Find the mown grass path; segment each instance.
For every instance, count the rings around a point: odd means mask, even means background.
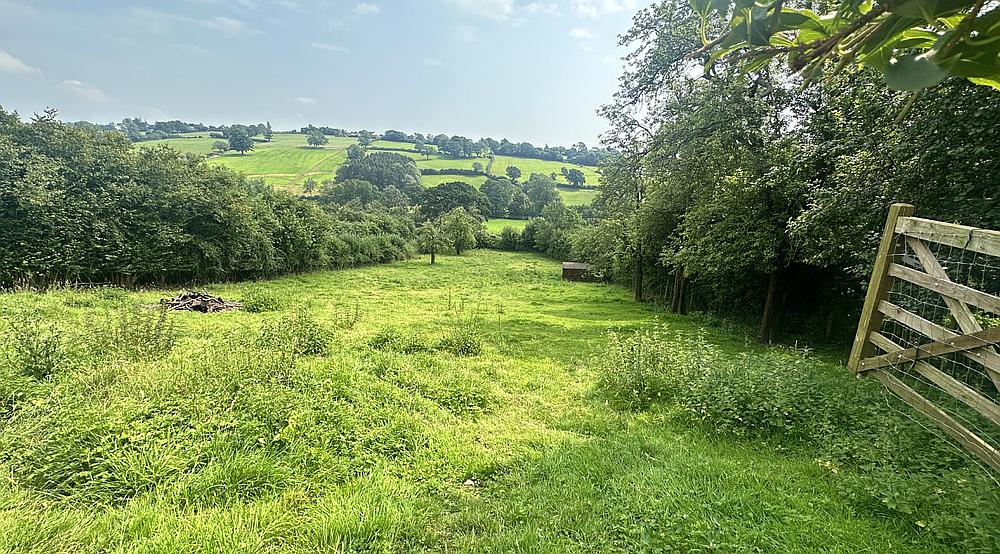
[[[675,318],[631,301],[626,290],[606,285],[563,282],[557,263],[531,255],[476,251],[461,257],[443,256],[434,267],[422,259],[378,267],[292,276],[271,281],[206,287],[211,292],[276,308],[262,313],[176,314],[177,342],[164,357],[95,358],[91,348],[130,306],[145,306],[177,291],[124,292],[119,290],[22,292],[0,296],[0,308],[6,316],[27,312],[38,325],[54,324],[68,344],[63,362],[48,380],[28,379],[6,365],[0,375],[5,415],[0,426],[0,549],[5,552],[817,552],[934,552],[902,523],[860,516],[836,492],[827,470],[806,457],[676,424],[660,413],[616,413],[594,395],[595,378],[587,360],[601,351],[608,328],[640,328],[661,320],[678,334],[708,333],[709,340],[733,352],[748,348],[745,338],[698,327],[694,319]],[[287,337],[313,336],[311,319],[329,334],[326,355],[293,355]],[[131,342],[147,342],[139,330]]]

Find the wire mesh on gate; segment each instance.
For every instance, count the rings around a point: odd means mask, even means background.
[[[995,450],[1000,450],[1000,355],[990,342],[982,341],[982,347],[914,359],[908,357],[881,368],[931,403]],[[897,276],[885,297],[878,302],[877,310],[883,315],[881,326],[871,339],[878,355],[892,354],[909,349],[921,349],[934,342],[945,342],[983,330],[1000,326],[1000,315],[966,303],[928,287]],[[904,274],[909,269],[995,296],[1000,296],[1000,257],[967,248],[970,233],[925,233],[919,237],[899,235],[893,263],[906,269],[891,267],[890,273]]]

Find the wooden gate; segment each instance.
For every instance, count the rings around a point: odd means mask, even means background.
[[[1000,355],[994,347],[1000,338],[1000,232],[913,217],[914,206],[895,203],[889,213],[848,364],[850,371],[875,377],[894,394],[937,424],[946,434],[993,469],[1000,473]]]

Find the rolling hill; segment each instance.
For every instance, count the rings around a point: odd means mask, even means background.
[[[336,170],[347,158],[346,149],[357,141],[352,138],[328,137],[329,143],[319,149],[306,145],[306,135],[298,133],[275,134],[271,142],[256,141],[254,150],[245,154],[234,153],[212,154],[212,145],[221,139],[208,137],[208,133],[189,133],[175,138],[138,143],[144,147],[168,146],[186,153],[210,155],[208,163],[222,165],[290,192],[301,193],[303,184],[309,177],[319,182],[334,178]],[[504,156],[496,156],[490,172],[503,176],[508,165],[519,167],[525,180],[531,173],[555,174],[557,182],[567,184],[561,173],[562,167],[584,171],[587,185],[597,184],[599,177],[596,168],[552,161]],[[437,154],[426,156],[410,151],[415,147],[412,143],[378,140],[373,143],[372,149],[392,151],[413,158],[420,169],[472,169],[477,162],[487,167],[489,160],[484,158],[459,159]],[[485,176],[423,175],[422,184],[427,187],[450,181],[463,181],[477,188],[487,180]],[[593,189],[559,188],[566,205],[585,205],[590,203],[597,194]]]

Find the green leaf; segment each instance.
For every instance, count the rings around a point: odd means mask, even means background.
[[[911,28],[920,24],[922,20],[911,18],[906,18],[895,15],[889,15],[883,19],[876,30],[864,40],[863,44],[859,49],[859,53],[864,54],[870,53],[895,40],[902,34]]]
[[[940,17],[951,15],[964,9],[975,3],[975,0],[908,0],[888,10],[892,13],[903,16],[921,19],[927,22],[931,22]]]
[[[733,3],[728,0],[709,0],[712,9],[724,16],[728,12],[729,6]]]
[[[942,64],[951,75],[963,77],[996,78],[1000,78],[1000,56],[994,49],[977,49],[963,44],[956,47],[952,52],[947,61]]]
[[[783,8],[779,16],[779,30],[805,29],[809,29],[821,32],[825,32],[825,28],[819,17],[815,13],[810,10],[796,10],[788,8]]]
[[[710,0],[689,0],[689,3],[694,12],[698,14],[703,18],[707,17],[712,7]]]
[[[941,82],[947,76],[947,72],[934,63],[927,54],[920,55],[906,55],[897,57],[888,64],[883,73],[887,85],[894,90],[907,91],[918,91]]]
[[[1000,91],[1000,79],[994,78],[968,78],[967,80],[973,83],[978,85],[989,86],[994,88]]]

